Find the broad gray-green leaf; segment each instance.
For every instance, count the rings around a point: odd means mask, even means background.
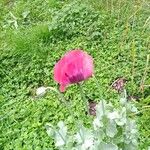
[[[30,11],[28,10],[29,11],[24,11],[22,14],[22,15],[24,19],[29,15]]]
[[[133,113],[137,113],[138,111],[136,107],[135,108],[134,104],[128,103],[126,107],[128,109],[126,110]]]
[[[98,140],[96,140],[95,139],[94,144],[90,149],[91,150],[99,150],[100,149],[100,145],[98,145],[102,142]]]
[[[119,118],[116,118],[115,121],[117,124],[117,125],[122,126],[125,124],[126,124],[127,119],[125,118],[127,117],[126,114],[126,108],[124,106],[120,112],[119,110]]]
[[[106,132],[107,136],[111,137],[111,138],[115,136],[117,133],[116,123],[112,120],[110,120],[107,125],[106,130]]]
[[[104,114],[105,108],[105,103],[104,105],[105,102],[104,101],[100,101],[96,106],[96,115],[99,119],[100,121],[101,119]]]
[[[58,125],[59,129],[58,130],[54,128],[51,124],[47,124],[46,126],[47,134],[52,137],[54,138],[55,142],[55,146],[58,147],[65,145],[66,141],[66,137],[67,129],[64,125],[63,122],[59,122]]]
[[[125,146],[125,150],[137,150],[137,146],[135,146],[131,143],[130,143],[126,145]]]
[[[126,133],[131,133],[131,135],[138,133],[137,132],[137,128],[135,120],[128,119],[127,121],[126,128]]]
[[[99,147],[101,147],[101,150],[118,150],[118,146],[114,144],[110,143],[104,143],[104,142],[100,144]]]
[[[96,130],[104,126],[102,120],[101,120],[97,118],[95,118],[93,122],[94,131],[95,130]]]
[[[116,137],[112,139],[112,143],[113,143],[117,144],[124,143],[124,135],[120,132]],[[119,132],[119,131],[118,130],[118,132]]]
[[[120,98],[120,104],[124,106],[127,102],[127,100],[124,96],[123,98]]]
[[[138,133],[135,121],[130,119],[128,119],[127,122],[125,130],[125,143],[128,143],[126,144],[132,143],[133,145],[137,145],[138,143],[137,144],[137,139]]]
[[[93,145],[94,139],[93,132],[92,134],[91,130],[84,128],[86,127],[81,126],[80,130],[79,131],[78,133],[77,131],[77,135],[76,133],[75,138],[78,144],[81,144],[81,148],[84,149],[84,148],[87,149],[91,146]]]
[[[102,100],[96,105],[96,115],[98,119],[99,117],[100,121],[104,115],[108,115],[106,114],[113,110],[113,107],[111,103],[108,103],[107,105],[106,101]]]
[[[55,145],[56,147],[60,147],[65,145],[65,141],[60,135],[57,131],[55,137]]]
[[[61,121],[58,123],[59,131],[63,137],[64,139],[67,135],[67,128],[64,123],[64,122]]]
[[[97,139],[99,143],[102,142],[102,141],[105,137],[106,136],[103,130],[104,129],[97,129],[99,130],[95,131],[94,135],[95,139]]]
[[[55,142],[56,147],[58,147],[62,146],[66,144],[67,136],[67,128],[64,123],[65,122],[60,121],[58,124],[59,130],[57,131],[55,131],[55,138],[56,144]]]
[[[107,116],[110,120],[117,119],[119,119],[120,118],[119,113],[118,111],[114,111],[109,113],[108,112]]]
[[[46,124],[45,128],[46,127],[47,134],[52,137],[54,136],[55,132],[55,131],[52,126],[51,124]]]

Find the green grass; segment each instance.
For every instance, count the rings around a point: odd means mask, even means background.
[[[150,104],[150,89],[146,87],[143,95],[139,89],[141,80],[144,74],[147,55],[150,53],[149,46],[149,5],[148,0],[143,1],[123,0],[122,1],[110,0],[105,1],[89,0],[85,2],[73,1],[50,0],[41,2],[40,0],[15,1],[1,0],[0,7],[0,96],[0,149],[9,150],[28,150],[33,149],[37,150],[44,149],[53,149],[53,140],[46,135],[45,125],[48,121],[56,125],[59,120],[63,120],[75,131],[75,127],[73,121],[64,105],[60,102],[56,95],[52,93],[47,94],[46,97],[39,99],[34,98],[35,89],[40,86],[50,86],[55,87],[57,86],[53,79],[53,69],[54,65],[65,52],[74,48],[80,48],[86,50],[89,54],[93,56],[95,65],[95,74],[98,80],[101,84],[101,88],[104,98],[115,102],[118,96],[110,87],[115,78],[123,76],[128,80],[126,88],[129,95],[139,96],[140,100],[137,105],[140,109],[144,106]],[[83,112],[84,108],[81,99],[78,87],[75,85],[68,88],[65,94],[66,99],[72,101],[72,108],[77,118],[78,119],[88,123],[89,120]],[[150,143],[150,129],[149,125],[150,115],[150,108],[140,114],[137,118],[140,134],[140,150],[146,150]],[[99,99],[99,92],[93,79],[89,79],[84,85],[84,90],[87,98],[98,101]],[[147,77],[144,84],[150,84],[150,69],[148,68]]]

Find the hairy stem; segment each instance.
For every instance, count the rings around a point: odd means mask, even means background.
[[[56,89],[52,87],[47,87],[47,89],[51,90],[58,94],[58,95],[61,100],[65,105],[67,108],[70,114],[73,119],[74,123],[75,123],[76,127],[80,128],[80,126],[78,122],[76,120],[75,122],[75,117],[73,111],[72,113],[72,109],[71,109],[69,104],[66,100],[62,93],[60,92]],[[82,140],[83,140],[83,138],[80,132],[79,133]]]
[[[61,93],[56,89],[52,87],[47,87],[47,89],[51,90],[57,93],[61,101],[64,103],[68,110],[73,119],[75,118],[75,117],[72,111],[71,111],[69,103],[68,103],[62,93]]]
[[[80,90],[81,97],[86,107],[86,110],[89,115],[90,113],[89,112],[89,108],[87,99],[86,99],[84,94],[83,89],[80,83],[78,83],[78,86]]]

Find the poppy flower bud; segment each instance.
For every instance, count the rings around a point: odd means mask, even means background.
[[[39,87],[36,91],[36,95],[40,97],[40,96],[44,96],[46,93],[46,89],[48,88],[41,86],[43,87]]]

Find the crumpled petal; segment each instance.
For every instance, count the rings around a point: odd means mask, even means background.
[[[65,91],[66,86],[68,86],[70,84],[77,83],[81,81],[85,80],[92,76],[93,72],[93,58],[85,52],[79,49],[75,49],[75,50],[70,51],[65,54],[55,65],[54,70],[54,80],[58,83],[60,84],[60,91],[63,92]]]

